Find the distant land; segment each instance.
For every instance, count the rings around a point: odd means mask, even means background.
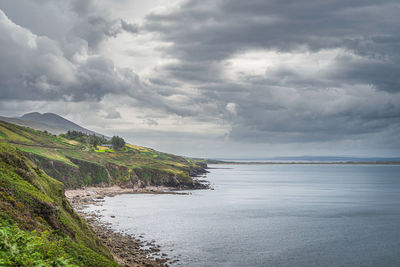
[[[216,159],[208,159],[207,162],[211,164],[225,164],[223,163],[232,164],[382,164],[386,163],[395,164],[400,164],[400,157],[356,157],[334,156],[299,156],[295,157],[275,157],[267,158],[245,159],[224,159],[220,158]]]
[[[277,157],[255,158],[250,159],[248,158],[241,159],[233,158],[223,158],[207,159],[207,162],[211,164],[276,164],[380,164],[385,163],[400,164],[400,157],[360,157],[338,156],[313,156],[306,155],[302,156],[287,156]],[[0,121],[3,121],[38,130],[47,132],[58,135],[67,132],[68,130],[81,132],[89,135],[93,134],[100,137],[104,136],[107,139],[111,138],[83,127],[55,113],[47,113],[31,112],[18,117],[10,117],[0,116]],[[199,158],[198,160],[204,160]]]
[[[0,120],[11,123],[31,128],[36,130],[45,131],[49,132],[53,134],[59,134],[67,132],[68,130],[82,132],[89,135],[93,134],[100,137],[102,136],[107,137],[102,134],[92,131],[83,127],[56,114],[52,113],[47,113],[32,112],[23,115],[19,117],[14,117],[12,118],[8,117],[0,116]]]

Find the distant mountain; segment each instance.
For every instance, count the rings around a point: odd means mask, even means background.
[[[280,157],[262,158],[240,159],[233,159],[225,158],[209,160],[211,162],[227,161],[244,162],[400,162],[400,157],[358,157],[336,156],[293,156],[291,157]]]
[[[59,134],[67,132],[69,130],[82,132],[88,134],[94,134],[97,136],[105,136],[103,135],[87,129],[58,115],[53,113],[43,113],[33,112],[25,114],[20,117],[12,118],[4,117],[0,116],[0,120],[16,124],[23,126],[32,128],[38,130],[47,131],[54,134]]]
[[[280,157],[270,158],[277,161],[302,161],[309,162],[307,161],[314,162],[380,162],[399,161],[400,158],[396,157],[358,157],[338,156],[300,156],[296,157]]]
[[[58,132],[56,133],[53,128],[48,125],[42,123],[29,121],[25,121],[17,118],[12,118],[0,116],[0,121],[4,121],[10,123],[16,124],[22,126],[28,127],[34,129],[43,131],[47,130],[46,131],[58,134]]]

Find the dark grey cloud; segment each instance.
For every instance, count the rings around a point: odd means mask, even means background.
[[[294,51],[300,47],[305,46],[310,51],[333,48],[342,48],[361,55],[370,60],[365,62],[355,62],[344,59],[338,59],[338,68],[331,75],[331,82],[326,84],[316,84],[315,80],[305,80],[297,74],[297,82],[314,86],[329,86],[346,83],[357,83],[372,84],[381,90],[396,91],[400,90],[398,74],[400,70],[398,50],[395,45],[400,41],[397,33],[399,3],[395,1],[388,1],[380,2],[378,6],[374,1],[284,1],[219,1],[210,3],[206,1],[189,1],[177,11],[166,15],[149,15],[147,27],[150,31],[156,31],[163,35],[165,40],[175,44],[165,52],[173,54],[181,60],[180,67],[175,64],[166,68],[174,77],[190,80],[196,78],[206,81],[214,76],[207,73],[208,67],[213,62],[223,60],[236,53],[250,49],[268,49],[276,51]],[[287,69],[281,69],[279,73],[270,74],[269,80],[280,79],[285,73],[287,78],[291,71]],[[196,69],[186,67],[193,64],[197,64]],[[207,69],[201,72],[201,68]]]
[[[382,64],[398,63],[399,58],[397,54],[400,38],[397,33],[399,21],[398,12],[400,8],[398,1],[367,1],[266,1],[262,0],[242,1],[237,0],[221,1],[201,1],[191,0],[177,10],[168,14],[152,14],[147,17],[146,29],[161,34],[165,40],[174,44],[165,51],[174,55],[186,64],[194,62],[206,62],[223,60],[236,53],[250,49],[270,49],[276,51],[294,51],[304,46],[310,51],[316,51],[329,48],[344,48],[367,57],[388,61],[382,62],[377,60],[375,68],[379,69]],[[371,74],[367,71],[359,76],[367,77]]]
[[[38,36],[12,22],[1,10],[0,13],[0,89],[0,99],[41,100],[57,100],[61,99],[77,101],[83,101],[90,98],[101,99],[104,95],[112,93],[120,93],[131,94],[130,90],[140,87],[139,82],[133,83],[137,77],[122,76],[115,71],[114,64],[102,56],[90,55],[85,55],[85,59],[78,61],[68,60],[58,42],[44,36]]]
[[[118,111],[114,110],[109,110],[111,111],[107,111],[107,115],[104,117],[107,119],[114,119],[121,118],[121,114]]]
[[[57,5],[51,1],[34,1],[30,3],[23,1],[15,1],[23,6],[30,7],[33,15],[21,16],[22,11],[17,12],[15,5],[6,3],[4,8],[12,13],[15,20],[21,22],[20,26],[0,9],[0,98],[4,100],[47,100],[54,101],[58,100],[73,101],[99,100],[108,94],[118,94],[145,99],[144,95],[151,98],[152,92],[147,91],[136,74],[130,71],[118,69],[113,62],[95,51],[100,43],[106,39],[114,37],[123,31],[134,33],[135,25],[120,19],[90,15],[94,8],[91,1],[69,1]],[[60,33],[55,34],[51,26],[44,27],[39,15],[45,17],[50,14],[48,25],[59,26]],[[68,10],[68,3],[73,6],[73,10]],[[57,17],[51,12],[56,12],[61,17]]]
[[[350,139],[355,140],[377,133],[389,132],[393,134],[400,124],[400,106],[399,102],[400,82],[400,55],[399,51],[400,36],[398,32],[400,5],[398,1],[314,1],[267,1],[263,0],[241,1],[237,0],[209,1],[190,0],[171,12],[149,14],[143,29],[161,35],[163,40],[171,44],[164,49],[165,54],[176,58],[178,62],[165,67],[163,72],[172,80],[190,84],[201,92],[201,101],[215,103],[214,115],[223,117],[233,125],[230,137],[239,141],[276,143],[326,141]],[[235,81],[228,81],[224,73],[226,62],[252,51],[272,52],[277,58],[260,76],[237,72]],[[294,62],[283,55],[303,56],[298,63]],[[269,61],[268,55],[261,53],[259,60]],[[235,113],[227,111],[227,104],[235,107]],[[321,63],[321,67],[310,68]],[[311,59],[307,60],[308,53]]]
[[[89,48],[93,49],[97,49],[99,45],[105,40],[111,37],[115,37],[124,31],[135,34],[138,33],[138,26],[134,24],[125,21],[121,19],[109,20],[102,17],[96,16],[88,16],[87,19],[78,24],[73,28],[69,34],[75,36],[75,35],[87,41]]]
[[[374,1],[280,1],[265,1],[261,0],[243,1],[236,0],[222,1],[193,1],[189,1],[179,9],[169,14],[153,14],[148,16],[147,29],[163,34],[165,39],[175,43],[177,49],[173,48],[173,52],[182,57],[195,58],[200,60],[224,58],[240,50],[257,47],[264,47],[282,51],[297,49],[301,45],[305,45],[310,49],[318,49],[345,45],[356,50],[361,49],[364,43],[375,44],[389,43],[398,37],[392,35],[397,29],[399,3],[395,1],[382,1],[378,4]],[[382,40],[385,36],[388,40]]]
[[[136,33],[134,34],[138,33],[139,29],[138,25],[131,23],[128,22],[122,19],[120,20],[121,24],[121,28],[126,31],[132,33]]]
[[[110,37],[115,37],[121,32],[122,28],[119,21],[108,21],[102,17],[94,16],[90,16],[85,20],[81,23],[77,25],[71,30],[73,34],[87,41],[89,47],[94,49],[97,48],[100,43],[104,40]]]

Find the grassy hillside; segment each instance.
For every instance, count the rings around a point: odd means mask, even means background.
[[[1,121],[0,122],[0,266],[117,266],[108,249],[104,246],[84,220],[76,214],[64,196],[64,189],[89,185],[121,185],[129,187],[152,185],[165,185],[180,188],[201,188],[201,185],[190,176],[204,171],[205,163],[188,159],[142,147],[128,144],[118,151],[105,147],[93,147],[85,143]]]
[[[50,177],[39,168],[22,152],[12,144],[0,144],[0,266],[117,266],[106,247],[104,247],[83,219],[74,212],[65,197],[62,183]],[[16,135],[14,140],[23,141],[23,136]],[[2,129],[2,134],[11,133]]]
[[[32,161],[49,175],[62,182],[68,188],[72,188],[90,185],[122,185],[127,187],[153,185],[162,185],[180,188],[202,188],[201,184],[194,180],[191,176],[204,172],[206,166],[204,162],[192,160],[170,154],[160,152],[147,148],[128,144],[119,151],[115,151],[106,147],[92,147],[84,143],[24,127],[0,121],[0,143],[7,143],[10,147],[17,148],[25,153]]]

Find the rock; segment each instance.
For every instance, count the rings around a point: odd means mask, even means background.
[[[169,266],[167,263],[168,259],[163,257],[165,253],[160,257],[160,245],[155,244],[155,240],[149,241],[140,241],[144,239],[143,233],[136,238],[125,233],[113,232],[110,227],[111,223],[104,223],[99,220],[101,213],[86,213],[82,212],[82,208],[86,205],[85,202],[90,202],[90,204],[94,204],[96,198],[103,197],[102,195],[91,195],[89,198],[83,195],[79,195],[74,199],[71,202],[76,210],[83,216],[102,242],[108,247],[121,266],[142,266],[161,267]],[[57,209],[56,206],[49,208],[46,206],[46,211],[53,210],[55,214]],[[110,215],[111,218],[115,218],[115,215]]]

